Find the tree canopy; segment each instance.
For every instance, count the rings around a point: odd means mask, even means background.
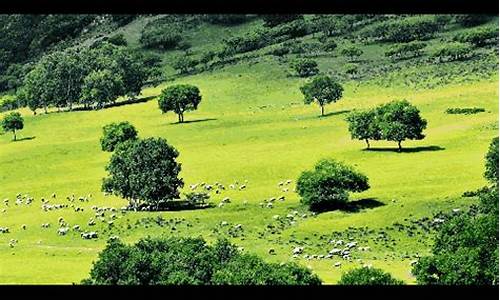
[[[158,100],[159,107],[163,114],[167,112],[172,111],[178,115],[178,119],[179,123],[184,122],[184,112],[189,111],[196,110],[202,99],[199,89],[195,86],[187,84],[180,84],[167,87],[166,89],[162,90],[161,94]]]
[[[112,123],[108,124],[103,127],[103,135],[100,140],[102,150],[105,151],[111,152],[121,143],[131,140],[136,140],[138,135],[137,131],[133,125],[126,121],[124,122],[116,123]]]
[[[405,283],[401,280],[399,280],[392,277],[391,274],[386,272],[381,269],[370,267],[363,267],[359,268],[353,269],[343,274],[338,284],[341,285],[401,285]]]
[[[20,130],[24,128],[24,121],[20,113],[18,112],[12,112],[6,115],[5,115],[3,119],[1,124],[4,131],[12,131],[14,139],[15,142],[17,139],[16,134],[16,130]]]
[[[325,75],[316,76],[312,81],[307,83],[300,88],[301,91],[304,96],[304,103],[309,104],[313,102],[317,102],[321,108],[321,115],[324,116],[324,106],[329,103],[338,101],[342,96],[343,91],[343,87],[338,83],[331,78]]]

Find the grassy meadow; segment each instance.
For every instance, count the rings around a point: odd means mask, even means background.
[[[287,76],[285,67],[274,60],[264,59],[256,63],[244,63],[219,70],[181,78],[143,91],[142,97],[157,96],[166,85],[189,82],[200,88],[203,98],[198,110],[185,115],[186,124],[178,124],[175,114],[161,114],[156,100],[95,111],[68,112],[33,115],[29,110],[21,110],[25,119],[25,128],[17,134],[21,141],[13,142],[11,133],[0,135],[0,210],[0,226],[9,226],[11,233],[0,235],[0,283],[69,284],[86,278],[93,262],[111,234],[132,243],[144,236],[179,235],[202,236],[211,242],[220,235],[228,236],[227,228],[219,226],[222,221],[243,225],[243,235],[231,238],[232,242],[271,261],[293,260],[310,267],[325,283],[334,284],[346,270],[366,263],[382,268],[408,283],[414,283],[410,263],[415,254],[426,255],[432,244],[432,234],[411,236],[399,231],[391,232],[396,246],[393,251],[366,235],[366,240],[358,239],[359,246],[370,246],[372,250],[355,252],[351,262],[342,261],[341,267],[333,267],[337,259],[293,259],[291,250],[302,243],[307,254],[327,254],[332,247],[327,242],[332,233],[365,227],[374,230],[371,236],[396,222],[402,222],[469,205],[475,198],[461,198],[462,192],[483,187],[484,156],[491,140],[498,132],[498,75],[478,81],[446,84],[429,89],[387,88],[368,82],[347,81],[343,98],[339,102],[326,106],[326,117],[319,117],[320,109],[317,105],[304,106],[299,87],[305,80]],[[161,136],[178,149],[186,193],[190,184],[204,182],[229,184],[246,182],[247,188],[241,191],[228,189],[220,195],[213,194],[211,199],[216,205],[225,196],[233,201],[225,206],[200,210],[171,212],[118,212],[113,228],[102,222],[93,227],[87,226],[88,219],[94,216],[93,205],[121,208],[127,201],[113,196],[103,196],[100,187],[110,153],[101,151],[99,141],[104,124],[127,120],[138,129],[140,137]],[[298,196],[293,190],[300,171],[311,168],[320,158],[335,158],[353,166],[368,176],[371,188],[366,192],[351,195],[351,200],[359,204],[359,212],[335,211],[312,215],[300,204]],[[405,153],[396,153],[397,143],[372,142],[373,151],[366,151],[364,141],[351,140],[345,119],[349,111],[367,108],[396,99],[407,99],[421,110],[421,114],[428,122],[425,140],[404,142]],[[77,213],[70,208],[45,212],[41,208],[40,198],[50,199],[50,203],[68,203],[66,197],[73,194],[77,197],[92,194],[90,202],[74,202],[85,210]],[[98,231],[99,240],[85,240],[72,230],[65,236],[57,235],[57,219],[62,216],[72,226],[78,224],[84,229]],[[275,215],[285,216],[296,210],[299,214],[295,222],[270,233],[267,226],[276,223]],[[485,107],[486,112],[473,115],[453,115],[444,113],[448,107]],[[174,229],[143,220],[159,217],[185,219]],[[14,205],[16,193],[32,195],[36,200],[30,205]],[[282,195],[287,199],[282,202],[276,201],[273,209],[259,206],[264,200]],[[287,192],[277,183],[292,179]],[[10,249],[7,241],[18,238],[18,245]],[[52,223],[49,229],[40,228],[42,223]],[[276,249],[276,255],[268,254],[270,248]],[[9,207],[2,202],[5,198],[10,199]]]

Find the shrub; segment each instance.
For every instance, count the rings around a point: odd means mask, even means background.
[[[477,14],[463,14],[459,15],[455,15],[454,20],[458,23],[464,26],[469,27],[470,27],[482,24],[489,21],[492,17],[491,15]]]
[[[166,50],[173,49],[179,44],[182,39],[181,30],[177,25],[170,24],[166,24],[160,25],[159,24],[155,26],[146,26],[141,33],[141,36],[139,40],[142,46],[145,48]]]
[[[390,273],[385,272],[381,269],[369,267],[364,267],[360,268],[357,268],[343,274],[338,284],[341,285],[401,285],[405,283],[400,280],[393,278]]]
[[[147,138],[149,139],[128,141],[118,145],[112,155],[106,169],[109,175],[103,179],[102,188],[103,192],[112,193],[128,200],[132,207],[138,207],[143,203],[147,204],[150,208],[158,210],[161,208],[168,207],[168,201],[179,198],[179,193],[178,189],[184,186],[183,180],[177,177],[181,169],[181,165],[175,161],[180,153],[173,147],[169,145],[165,139],[161,138]]]
[[[199,62],[189,56],[185,55],[180,55],[172,59],[172,67],[177,70],[182,74],[185,74],[190,72],[198,63]]]
[[[337,48],[337,44],[333,39],[329,39],[325,41],[324,41],[322,45],[322,49],[329,52],[335,50]]]
[[[432,57],[436,58],[440,62],[445,62],[465,60],[471,57],[473,53],[472,47],[468,44],[455,42],[456,43],[449,43],[438,48],[432,53]]]
[[[309,59],[301,59],[293,61],[290,65],[290,67],[296,72],[298,76],[303,77],[309,77],[315,75],[319,72],[318,65],[316,61]]]
[[[116,34],[108,38],[107,41],[108,42],[117,46],[125,46],[127,45],[127,41],[123,33],[119,33],[121,34]]]
[[[449,108],[444,111],[448,114],[466,114],[466,115],[470,114],[474,114],[482,112],[486,112],[484,108],[480,108],[474,107],[472,108]]]
[[[370,38],[376,41],[405,43],[416,40],[423,40],[431,38],[434,34],[436,32],[441,29],[440,21],[433,16],[414,16],[416,17],[405,18],[385,21],[372,26],[368,26],[360,32],[361,37]]]
[[[494,44],[498,38],[498,28],[484,27],[482,28],[478,28],[463,32],[455,35],[454,40],[463,43],[468,43],[478,47],[481,47],[490,44]]]
[[[353,63],[348,63],[343,66],[343,68],[344,72],[349,75],[355,75],[358,71],[358,65]]]
[[[283,56],[290,53],[290,49],[287,47],[283,45],[279,45],[281,46],[276,47],[269,51],[269,54],[276,56],[282,57]]]
[[[339,208],[343,206],[348,200],[348,192],[361,192],[369,189],[368,178],[364,175],[356,171],[351,167],[334,160],[323,159],[318,162],[312,171],[304,171],[297,180],[297,191],[301,198],[301,202],[309,207],[312,211],[320,211]]]
[[[344,56],[346,56],[352,61],[359,57],[363,54],[363,51],[359,48],[353,45],[348,45],[350,46],[347,46],[341,50],[341,54]]]
[[[248,20],[248,16],[244,14],[206,14],[208,15],[204,15],[203,19],[207,22],[212,24],[225,25],[238,25],[244,23]]]
[[[385,56],[389,57],[392,59],[397,60],[405,58],[409,58],[418,57],[422,55],[422,49],[426,47],[426,43],[421,42],[417,41],[409,42],[410,43],[392,45],[385,53]]]
[[[302,15],[294,14],[270,14],[268,15],[263,15],[262,18],[264,21],[264,26],[269,27],[273,27],[299,19],[303,19]]]
[[[179,123],[184,122],[184,112],[189,111],[196,110],[198,106],[202,99],[198,87],[192,85],[186,84],[180,84],[176,85],[170,86],[163,90],[158,100],[159,107],[163,113],[171,111],[175,112],[178,116]]]
[[[137,140],[137,131],[134,126],[127,122],[121,122],[119,123],[112,123],[108,124],[103,127],[103,135],[100,140],[101,146],[101,150],[111,152],[116,148],[118,144],[131,140]]]
[[[316,285],[321,284],[320,279],[309,270],[294,263],[279,264],[266,262],[254,255],[248,254],[240,254],[235,246],[224,239],[218,239],[214,245],[209,245],[201,238],[190,238],[170,237],[168,238],[145,238],[140,240],[134,245],[125,245],[118,239],[109,240],[104,250],[99,253],[98,260],[93,263],[89,278],[85,279],[82,283],[86,284],[125,285],[178,285],[182,284],[197,285],[218,285],[222,284],[239,285],[285,284],[290,285]]]

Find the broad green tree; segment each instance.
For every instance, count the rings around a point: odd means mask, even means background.
[[[362,267],[353,269],[343,274],[342,275],[340,281],[337,283],[340,285],[362,285],[366,286],[371,285],[403,285],[404,282],[395,278],[389,273],[386,272],[381,269],[370,267]]]
[[[103,127],[103,135],[100,140],[102,150],[105,151],[111,152],[121,143],[131,140],[136,140],[138,135],[137,131],[133,125],[128,122],[122,122],[118,123],[112,123],[108,124]]]
[[[184,122],[184,112],[189,111],[196,110],[202,99],[199,89],[195,86],[187,84],[180,84],[176,85],[170,86],[163,90],[158,100],[159,106],[163,114],[164,113],[171,111],[175,112],[178,116],[179,123]]]
[[[5,132],[10,131],[12,131],[14,139],[12,140],[16,141],[17,140],[16,135],[16,130],[22,130],[24,127],[24,121],[20,113],[18,112],[12,112],[6,115],[5,115],[2,121],[2,127]]]
[[[300,88],[301,91],[304,96],[304,103],[309,104],[316,101],[321,108],[321,115],[324,116],[324,106],[327,104],[338,101],[342,96],[343,88],[340,84],[336,82],[331,78],[327,76],[316,76],[312,81],[307,83]]]
[[[368,150],[370,147],[369,140],[379,140],[382,138],[380,129],[377,122],[376,118],[376,114],[374,110],[368,110],[366,111],[360,111],[351,113],[346,119],[349,124],[348,128],[352,139],[365,140]]]
[[[101,71],[93,71],[88,75],[85,78],[83,83],[81,99],[83,104],[87,107],[93,103],[97,103],[97,108],[103,108],[105,104],[116,101],[117,97],[123,94],[124,86],[122,78],[108,70],[103,70]]]

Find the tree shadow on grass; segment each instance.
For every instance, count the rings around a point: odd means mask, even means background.
[[[206,118],[204,119],[190,120],[182,122],[183,123],[175,122],[169,123],[172,125],[177,125],[193,123],[204,122],[209,121],[213,121],[218,120],[215,118]]]
[[[367,198],[340,204],[335,204],[323,205],[320,207],[316,207],[312,210],[318,213],[333,211],[337,210],[345,212],[353,213],[358,212],[365,209],[370,209],[385,205],[385,204],[379,201],[375,198]]]
[[[36,138],[36,136],[32,136],[28,137],[19,138],[15,141],[12,142],[18,142],[26,140],[31,140]]]
[[[322,116],[317,116],[317,118],[325,118],[333,116],[345,114],[351,112],[351,110],[342,110],[340,111],[335,111],[327,113]]]
[[[400,152],[397,147],[391,148],[392,147],[381,148],[377,148],[363,149],[363,151],[374,152],[386,152],[407,153],[421,152],[430,151],[440,151],[445,150],[445,148],[440,146],[433,145],[431,146],[427,146],[408,148],[402,148]]]

